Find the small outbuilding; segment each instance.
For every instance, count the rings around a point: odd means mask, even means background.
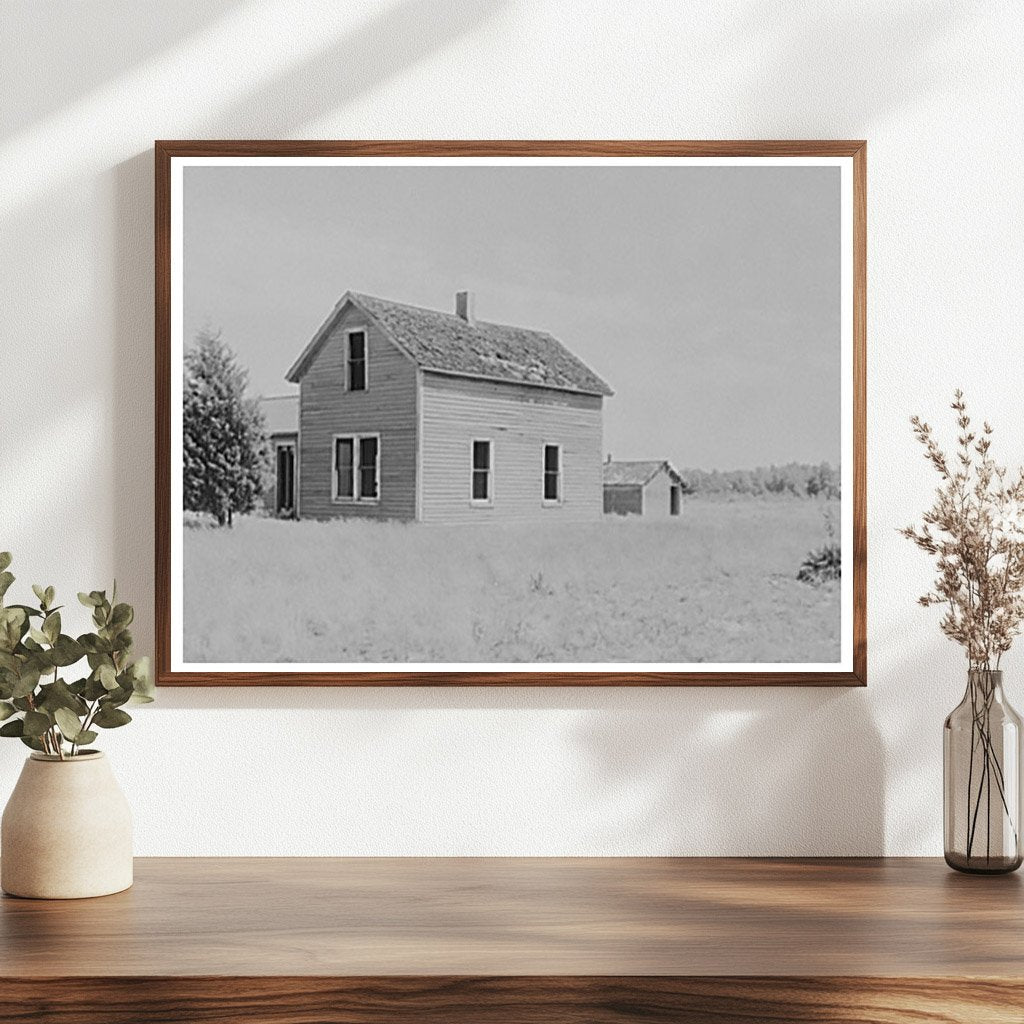
[[[612,461],[610,456],[603,466],[604,514],[638,515],[648,519],[665,519],[681,515],[685,486],[681,477],[668,460],[630,461]]]

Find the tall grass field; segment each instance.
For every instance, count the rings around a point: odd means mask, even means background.
[[[319,523],[244,517],[229,529],[192,525],[184,530],[184,655],[187,662],[427,663],[548,662],[830,662],[839,660],[840,594],[837,582],[812,586],[795,579],[803,558],[825,540],[824,501],[773,499],[720,500],[689,500],[680,519],[659,523],[609,517],[588,525],[446,527],[362,521]]]

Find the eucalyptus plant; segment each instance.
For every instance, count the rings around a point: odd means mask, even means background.
[[[116,580],[109,599],[104,590],[78,594],[78,600],[91,611],[95,631],[74,638],[62,632],[61,610],[53,586],[32,586],[38,605],[4,604],[5,596],[15,578],[8,570],[12,559],[9,552],[0,552],[0,722],[0,737],[17,737],[31,749],[64,759],[75,756],[83,746],[96,740],[99,729],[112,729],[128,724],[132,719],[124,705],[152,702],[154,691],[147,658],[132,660],[132,635],[129,628],[135,615],[131,604],[117,602]],[[64,676],[85,659],[89,674],[69,683]]]

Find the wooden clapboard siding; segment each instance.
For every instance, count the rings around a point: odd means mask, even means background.
[[[426,522],[561,521],[595,519],[602,515],[602,398],[526,385],[501,383],[423,372],[421,388],[421,518]],[[470,503],[471,441],[488,438],[492,443],[492,503],[485,508]],[[562,446],[562,504],[545,507],[542,498],[542,457],[545,443]]]
[[[643,488],[639,485],[604,485],[604,512],[608,514],[625,515],[642,515],[644,510]]]
[[[645,518],[659,520],[670,518],[670,492],[672,481],[667,472],[662,470],[653,477],[643,489],[643,514]]]
[[[415,519],[417,431],[416,396],[417,367],[388,339],[368,316],[349,304],[323,342],[301,380],[299,485],[300,489],[300,513],[303,518],[365,517]],[[335,434],[379,433],[380,437],[380,499],[378,503],[340,503],[332,500],[332,447]],[[360,392],[345,391],[345,330],[356,327],[367,328],[367,390]]]

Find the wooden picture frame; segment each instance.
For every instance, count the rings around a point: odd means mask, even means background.
[[[709,685],[866,686],[866,142],[854,141],[293,141],[159,141],[155,144],[156,480],[156,661],[158,685],[497,686],[704,686]],[[833,161],[843,173],[844,231],[845,346],[842,367],[845,412],[842,505],[844,509],[842,656],[834,666],[810,671],[788,666],[775,670],[771,662],[735,670],[695,665],[685,671],[663,670],[655,663],[638,670],[609,662],[591,670],[504,664],[493,671],[484,666],[435,670],[395,663],[385,669],[362,670],[357,664],[300,667],[237,664],[237,669],[212,662],[210,670],[174,657],[174,640],[180,633],[174,588],[172,531],[180,528],[181,511],[172,509],[172,422],[175,418],[175,381],[181,379],[182,364],[172,362],[172,326],[181,334],[180,311],[175,313],[181,267],[181,199],[172,207],[177,168],[198,161],[319,161],[336,159],[495,161],[512,166],[523,160],[599,162],[671,161],[766,161],[784,165]],[[489,486],[493,448],[487,433],[487,452],[482,446],[466,456],[467,474],[477,473],[481,495]],[[302,448],[287,440],[275,450],[285,471],[301,476]],[[547,450],[550,494],[557,495],[555,456]],[[380,441],[367,443],[366,454],[380,460]],[[367,490],[374,493],[379,475],[367,470]],[[350,448],[344,447],[341,458],[348,460]]]

